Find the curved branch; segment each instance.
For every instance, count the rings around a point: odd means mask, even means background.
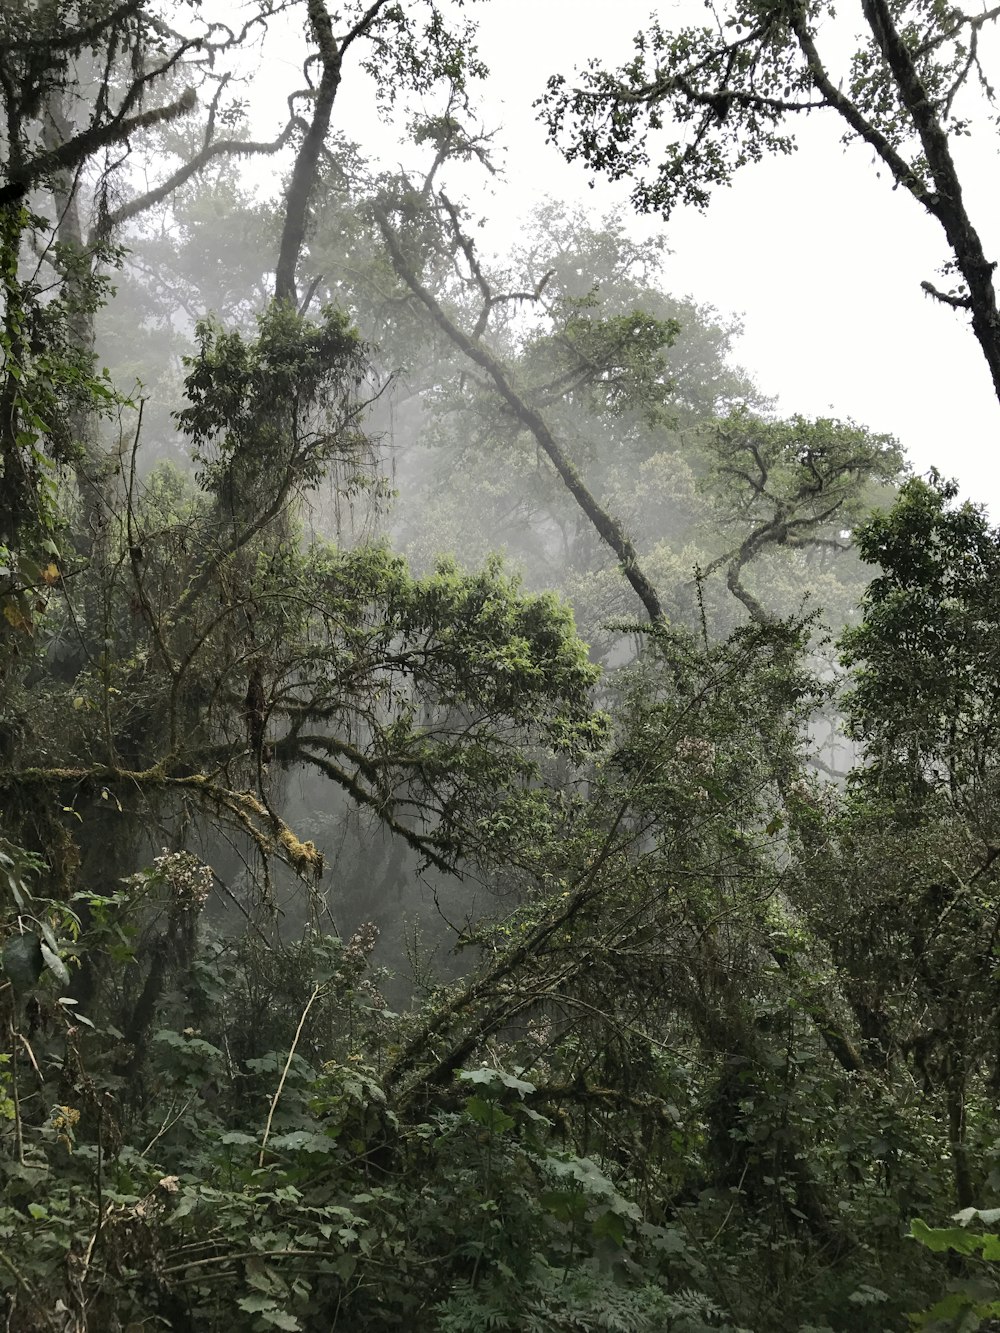
[[[106,30],[115,26],[123,20],[136,15],[142,10],[146,0],[126,0],[114,10],[91,24],[60,35],[34,37],[0,43],[0,52],[42,50],[46,52],[63,50],[75,52],[91,44]]]
[[[294,745],[290,746],[280,742],[273,747],[277,756],[287,759],[292,758],[311,765],[347,792],[356,803],[375,812],[381,822],[393,833],[401,838],[427,862],[448,875],[458,875],[455,864],[443,856],[432,835],[422,835],[409,828],[394,817],[388,810],[382,797],[374,795],[359,783],[356,778],[325,757]]]
[[[486,372],[517,421],[532,434],[599,535],[616,556],[628,581],[643,604],[652,623],[663,620],[664,614],[655,588],[640,567],[637,553],[617,520],[603,508],[587,487],[575,465],[571,462],[555,439],[541,415],[524,400],[514,387],[505,368],[481,343],[475,341],[454,323],[406,261],[396,235],[383,208],[376,203],[374,213],[397,274],[424,307],[453,344],[470,360]]]
[[[124,141],[134,132],[155,125],[169,122],[191,111],[198,101],[194,89],[189,87],[174,101],[164,106],[105,124],[90,127],[53,150],[39,154],[17,171],[7,184],[0,186],[0,207],[20,202],[43,177],[53,172],[74,168],[102,149]]]
[[[274,141],[266,142],[224,139],[205,144],[194,157],[184,164],[157,186],[107,215],[104,225],[109,229],[133,218],[162,202],[204,168],[216,157],[227,156],[237,157],[274,154],[288,142],[295,124],[291,120]]]

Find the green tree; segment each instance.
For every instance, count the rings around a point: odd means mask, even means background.
[[[1000,570],[1000,541],[981,507],[968,502],[956,505],[957,485],[932,474],[928,481],[914,477],[905,483],[892,510],[877,513],[855,533],[860,556],[881,571],[870,583],[863,605],[864,622],[843,637],[844,661],[854,672],[846,703],[855,736],[863,742],[870,762],[859,777],[870,790],[911,800],[943,789],[959,807],[979,801],[994,778],[998,735],[997,583]]]
[[[614,179],[634,179],[633,200],[639,210],[669,212],[678,201],[705,207],[713,188],[729,181],[736,170],[771,153],[789,153],[795,146],[794,121],[807,113],[830,111],[842,121],[847,139],[867,145],[893,185],[907,193],[941,228],[950,256],[944,271],[954,285],[942,292],[926,279],[922,288],[944,305],[966,311],[1000,399],[1000,322],[991,261],[965,199],[955,146],[964,135],[992,131],[989,105],[994,94],[979,39],[996,23],[999,11],[863,0],[863,29],[849,62],[842,70],[823,54],[824,45],[834,46],[822,27],[840,16],[827,4],[741,0],[717,10],[712,24],[671,30],[657,20],[635,39],[635,57],[618,71],[607,71],[594,59],[574,89],[562,74],[553,77],[541,104],[548,131],[569,156]]]

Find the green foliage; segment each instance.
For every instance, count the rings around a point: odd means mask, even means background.
[[[37,239],[42,220],[22,207],[0,207],[0,289],[4,311],[0,332],[0,400],[3,416],[0,443],[0,646],[13,636],[30,636],[48,599],[48,590],[61,578],[58,543],[65,523],[65,498],[60,489],[61,467],[81,458],[82,444],[77,435],[81,414],[111,415],[128,401],[113,388],[106,374],[96,373],[92,357],[76,338],[80,314],[95,310],[107,293],[107,284],[89,273],[80,255],[63,254],[63,268],[79,279],[52,297],[42,291],[37,279],[24,280],[20,271],[21,251],[32,238]]]
[[[736,38],[728,45],[713,26],[691,27],[673,33],[657,21],[635,39],[636,56],[616,75],[593,66],[582,89],[569,89],[564,75],[553,75],[542,103],[550,135],[570,142],[565,151],[570,161],[578,157],[613,180],[634,179],[633,202],[643,210],[668,212],[678,201],[705,208],[713,186],[726,183],[738,168],[772,153],[790,153],[794,140],[781,127],[788,101],[809,93],[810,74],[789,34],[789,7],[764,3],[742,7],[731,23]],[[677,125],[692,127],[692,142],[666,142],[650,176],[648,133],[663,130],[667,115],[660,108],[678,79],[683,81],[693,67],[710,88],[718,82],[721,90],[690,98],[677,97],[670,108]],[[735,93],[745,81],[766,90],[781,90],[783,100],[760,96],[748,106]],[[746,26],[761,36],[760,43],[739,40]],[[610,108],[606,118],[595,114],[596,105]]]
[[[825,419],[809,421],[801,417],[777,422],[738,411],[708,430],[712,471],[705,484],[719,496],[724,517],[759,529],[770,523],[783,529],[775,536],[778,543],[801,544],[818,535],[828,539],[841,529],[848,528],[870,507],[866,502],[871,486],[894,482],[904,464],[898,443],[890,436],[876,436],[854,424]]]
[[[866,561],[881,568],[865,595],[863,624],[847,632],[843,640],[844,662],[855,671],[846,700],[855,736],[864,742],[873,761],[861,778],[867,786],[914,795],[946,787],[953,793],[985,783],[994,764],[995,739],[997,580],[1000,569],[1000,542],[981,509],[967,502],[955,507],[956,485],[932,474],[930,481],[914,478],[905,484],[893,509],[876,515],[856,533],[859,552]]]
[[[365,375],[364,349],[344,314],[329,308],[321,324],[309,323],[283,304],[258,316],[258,338],[251,343],[237,331],[227,332],[209,320],[198,324],[199,355],[185,358],[188,373],[184,387],[190,405],[177,412],[178,425],[194,444],[202,484],[228,505],[260,503],[263,487],[290,473],[306,489],[316,486],[336,455],[352,456],[362,436],[351,429],[357,412],[353,399]]]
[[[993,270],[964,196],[959,141],[991,120],[981,113],[993,97],[993,77],[977,56],[981,30],[997,22],[996,12],[979,15],[913,0],[890,5],[878,0],[863,7],[861,25],[836,34],[839,16],[833,4],[795,0],[735,0],[720,7],[711,24],[670,27],[655,18],[634,39],[634,57],[615,71],[595,58],[572,84],[563,73],[553,75],[539,105],[549,133],[570,161],[577,159],[613,180],[629,180],[636,209],[669,215],[679,203],[706,207],[715,188],[728,184],[739,170],[766,157],[789,154],[800,145],[795,127],[812,111],[838,116],[848,142],[861,143],[881,174],[939,224],[950,255],[942,270],[955,285],[944,293],[925,280],[922,289],[945,306],[970,311],[972,328],[990,370],[995,394],[1000,398],[1000,331],[997,326]],[[853,47],[846,81],[839,57],[827,57],[845,38]]]
[[[829,6],[806,8],[779,0],[743,0],[721,12],[718,24],[672,28],[655,19],[635,40],[635,57],[615,72],[594,61],[576,88],[562,75],[554,75],[540,104],[551,135],[562,142],[565,154],[614,179],[632,179],[635,207],[667,214],[680,202],[705,208],[715,187],[728,183],[736,171],[769,155],[793,152],[795,112],[828,107],[846,120],[851,134],[875,147],[901,184],[930,186],[935,166],[915,150],[914,140],[932,115],[940,135],[968,133],[969,122],[956,105],[969,73],[969,24],[916,4],[903,5],[880,20],[874,10],[866,18],[868,30],[857,36],[848,88],[833,86],[816,41]],[[922,114],[914,99],[917,87],[926,99]]]
[[[958,1227],[931,1228],[918,1217],[911,1221],[911,1236],[934,1254],[950,1252],[963,1257],[969,1274],[948,1284],[948,1293],[923,1312],[911,1316],[911,1327],[937,1333],[988,1328],[1000,1311],[1000,1236],[992,1232],[981,1233],[967,1229],[973,1224],[992,1225],[1000,1218],[1000,1209],[982,1210],[968,1208],[955,1215]]]
[[[735,326],[660,289],[661,247],[548,206],[511,257],[483,261],[434,175],[452,160],[489,164],[486,138],[463,127],[467,79],[482,72],[467,30],[449,30],[435,4],[346,6],[383,100],[450,79],[448,108],[416,124],[428,171],[373,183],[354,149],[322,152],[297,277],[321,273],[295,308],[267,304],[266,246],[284,227],[268,201],[247,202],[230,167],[135,230],[127,300],[112,310],[123,375],[150,370],[149,418],[114,397],[87,352],[113,249],[55,243],[53,293],[33,288],[19,265],[42,221],[6,205],[4,364],[4,480],[0,575],[8,648],[0,663],[0,954],[0,1303],[10,1333],[76,1328],[513,1330],[824,1333],[896,1327],[943,1283],[902,1232],[996,1187],[998,825],[993,737],[996,534],[939,481],[907,483],[891,512],[864,520],[903,466],[896,442],[836,419],[779,421],[730,355]],[[627,75],[634,94],[657,62],[676,95],[684,69],[734,84],[694,98],[691,146],[669,162],[662,183],[694,200],[742,160],[783,144],[779,106],[754,115],[737,84],[803,76],[793,49],[805,11],[774,6],[739,18],[765,28],[720,58],[718,32],[654,33]],[[849,618],[865,578],[847,544],[856,527],[861,555],[881,566],[845,645],[853,725],[868,754],[845,793],[815,766],[812,740],[835,706],[816,605],[835,625]],[[94,6],[92,35],[66,34],[35,82],[24,152],[43,140],[41,95],[70,82],[68,52],[100,54],[113,77],[93,106],[112,116],[122,51],[144,71],[147,8]],[[994,1211],[963,1208],[952,1228],[911,1233],[964,1267],[924,1322],[986,1320],[996,1302]],[[671,615],[638,625],[606,533],[628,533]],[[641,167],[640,110],[593,74],[613,105],[605,167]],[[389,417],[375,366],[408,368],[398,412],[399,467],[390,480],[373,465]],[[900,143],[884,69],[858,65],[854,94]],[[400,962],[423,878],[439,938],[408,949],[417,985],[381,965]],[[403,289],[371,207],[387,200],[419,282]],[[56,170],[31,179],[65,220],[85,198]],[[35,53],[17,5],[1,19],[24,67]],[[146,423],[158,454],[190,446],[195,465],[146,468]],[[169,153],[201,152],[205,123],[170,128]],[[207,118],[245,132],[222,78]],[[316,5],[310,11],[328,93],[335,64]],[[191,334],[183,406],[169,414],[180,371],[170,359]],[[438,355],[448,321],[465,330],[462,357]],[[175,282],[186,310],[220,309],[189,330],[168,293]],[[108,228],[113,190],[100,178],[95,215]],[[219,270],[207,286],[193,266],[203,247]],[[340,511],[365,492],[354,530]],[[219,249],[233,220],[246,244]],[[107,440],[97,418],[123,409]]]
[[[587,312],[600,302],[592,296],[575,301],[564,300],[565,312],[555,332],[532,339],[525,348],[524,368],[546,386],[558,384],[562,393],[575,397],[592,412],[612,418],[638,414],[649,426],[670,422],[669,399],[671,388],[666,352],[676,340],[681,325],[674,319],[656,319],[639,309],[626,314],[600,317]]]

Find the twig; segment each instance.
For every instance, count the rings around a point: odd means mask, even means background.
[[[146,1157],[155,1143],[177,1123],[193,1103],[194,1098],[190,1098],[172,1119],[169,1110],[160,1128],[142,1151],[140,1156]]]
[[[956,309],[972,309],[972,301],[970,296],[957,297],[941,291],[928,281],[924,280],[920,284],[923,291],[935,299]]]
[[[311,995],[304,1008],[294,1035],[277,1088],[271,1102],[258,1159],[258,1168],[262,1169],[264,1165],[265,1152],[275,1112],[307,1017],[313,1004],[322,990],[323,983],[316,983]]]

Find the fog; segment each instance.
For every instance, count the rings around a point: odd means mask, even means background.
[[[817,424],[787,415],[782,384],[756,380],[744,363],[753,344],[744,324],[691,285],[700,267],[671,249],[672,231],[609,205],[609,189],[543,198],[519,166],[525,150],[484,126],[495,107],[488,89],[447,154],[432,134],[424,146],[388,139],[390,125],[331,143],[301,261],[311,313],[330,303],[348,312],[369,351],[363,449],[295,502],[293,533],[349,550],[383,542],[405,558],[415,578],[432,576],[443,558],[473,571],[497,555],[531,592],[556,591],[569,599],[592,660],[607,671],[597,694],[613,707],[619,674],[642,651],[644,608],[587,509],[571,494],[526,413],[539,412],[555,446],[579,473],[587,498],[627,536],[671,623],[718,642],[751,617],[810,617],[815,662],[827,680],[836,679],[836,636],[856,615],[867,576],[848,541],[851,522],[889,495],[903,463],[892,439],[836,422],[857,412],[849,379]],[[222,159],[128,228],[115,298],[99,317],[99,355],[117,382],[136,380],[144,408],[136,455],[139,476],[149,480],[165,465],[198,471],[174,420],[199,318],[251,335],[269,290],[289,156]],[[392,1002],[402,1005],[423,974],[445,979],[466,962],[454,949],[514,888],[499,865],[468,860],[458,876],[442,873],[320,774],[273,759],[259,775],[267,800],[325,859],[322,905],[301,895],[292,876],[279,877],[267,909],[290,938],[311,921],[349,937],[366,920],[380,928],[378,959],[392,966]],[[739,462],[755,456],[765,481],[813,448],[832,451],[833,504],[814,505],[806,487],[782,502],[784,518],[800,524],[804,539],[739,555],[750,534],[773,520],[767,489],[749,490]],[[252,839],[221,848],[210,835],[200,848],[225,881],[216,919],[234,929],[251,886]],[[256,136],[275,133],[262,109],[291,61],[292,34],[277,33],[278,53],[254,67],[245,88]],[[824,775],[843,773],[852,758],[833,705],[809,725]],[[477,342],[507,377],[521,410],[503,398],[495,374],[465,354],[459,341],[475,329]],[[386,233],[415,248],[410,286],[387,246]],[[868,469],[839,471],[836,453],[858,447]],[[412,213],[406,193],[423,180],[422,218]],[[774,281],[794,286],[794,261],[774,268]],[[443,321],[415,293],[417,281],[447,313]],[[396,199],[380,230],[372,200]],[[366,92],[345,79],[343,105]],[[181,156],[188,131],[162,145]],[[173,160],[152,158],[147,171],[163,173]],[[362,726],[354,740],[370,748],[374,736]],[[809,338],[820,337],[825,320],[812,320]],[[839,375],[830,374],[823,391],[833,397]],[[520,100],[517,134],[528,134]],[[424,98],[425,115],[441,111]]]
[[[1000,951],[1000,529],[991,528],[1000,350],[995,288],[993,12],[867,0],[857,15],[821,4],[619,6],[366,0],[7,0],[0,10],[0,1254],[0,1322],[13,1333],[215,1329],[584,1330],[836,1333],[974,1321],[1000,1304],[994,1272]]]

